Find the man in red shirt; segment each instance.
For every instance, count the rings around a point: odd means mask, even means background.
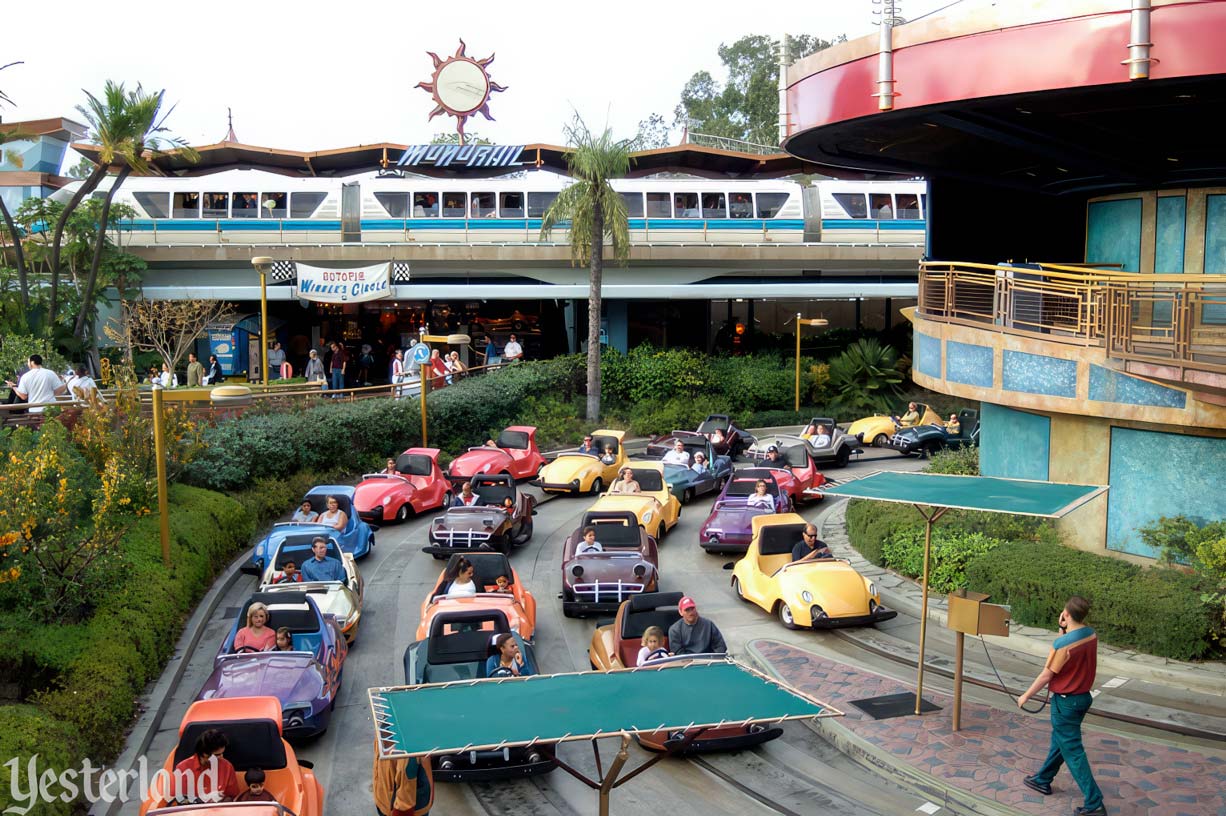
[[[347,363],[347,353],[343,345],[335,342],[332,344],[333,354],[330,362],[331,368],[331,379],[330,386],[332,390],[342,390],[345,386],[345,378]]]
[[[1039,771],[1023,780],[1027,787],[1044,795],[1052,794],[1051,782],[1063,764],[1067,763],[1070,772],[1085,797],[1084,805],[1074,809],[1075,816],[1106,816],[1107,811],[1103,803],[1103,794],[1094,780],[1082,742],[1081,724],[1092,703],[1091,689],[1096,675],[1097,638],[1095,632],[1084,623],[1090,608],[1089,601],[1074,595],[1067,602],[1059,617],[1058,623],[1063,634],[1055,640],[1044,669],[1018,701],[1019,708],[1044,686],[1048,686],[1052,728],[1051,745],[1048,756]]]

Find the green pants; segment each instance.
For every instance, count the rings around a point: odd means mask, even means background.
[[[1092,703],[1092,694],[1061,695],[1052,693],[1050,697],[1052,735],[1049,753],[1043,765],[1033,778],[1040,783],[1050,784],[1062,766],[1067,763],[1070,772],[1085,798],[1084,809],[1093,811],[1103,805],[1103,795],[1093,777],[1082,741],[1081,724]]]

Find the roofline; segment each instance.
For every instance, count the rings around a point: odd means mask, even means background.
[[[67,118],[59,117],[11,122],[0,122],[0,128],[7,130],[17,130],[22,131],[34,137],[43,136],[58,136],[67,140],[82,138],[88,133],[88,126]]]

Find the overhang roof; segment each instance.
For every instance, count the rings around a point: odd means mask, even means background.
[[[991,477],[949,475],[908,472],[877,472],[866,477],[832,487],[823,487],[824,494],[923,506],[1059,518],[1106,491],[1107,487]]]
[[[87,126],[66,118],[58,117],[45,119],[0,123],[0,129],[9,130],[16,130],[34,137],[47,136],[67,141],[84,137],[88,131]]]

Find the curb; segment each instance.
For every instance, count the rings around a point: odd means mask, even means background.
[[[807,720],[803,723],[839,751],[869,771],[893,782],[909,792],[957,813],[967,813],[982,816],[1030,816],[1024,812],[960,789],[942,784],[934,777],[897,761],[891,754],[875,746],[838,722],[838,718],[820,718],[813,720]],[[754,645],[755,641],[750,641],[746,646],[747,656],[760,670],[788,687],[787,682],[757,650]]]

